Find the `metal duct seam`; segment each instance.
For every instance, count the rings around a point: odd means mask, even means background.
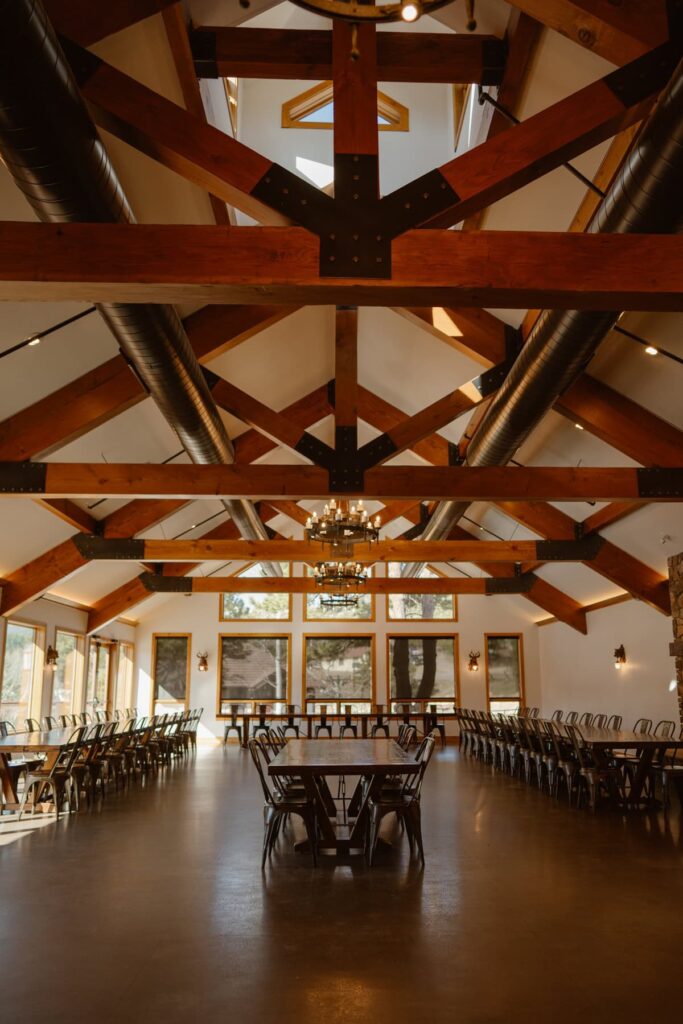
[[[13,178],[40,220],[47,222],[134,222],[135,218],[109,157],[80,95],[77,82],[40,0],[0,0],[0,151]],[[176,310],[168,305],[136,304],[102,304],[97,307],[138,376],[195,463],[229,463],[235,460],[231,442]],[[268,539],[266,530],[250,501],[230,500],[222,502],[244,537],[250,539]],[[270,573],[280,575],[279,566],[269,566]]]

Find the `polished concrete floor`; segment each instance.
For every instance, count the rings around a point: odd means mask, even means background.
[[[577,811],[447,750],[432,761],[423,792],[426,869],[410,862],[403,838],[369,870],[362,862],[339,864],[328,858],[314,871],[307,856],[292,852],[286,836],[263,875],[260,868],[261,797],[248,755],[233,747],[199,749],[196,760],[124,795],[111,795],[103,811],[82,813],[0,848],[0,1019],[8,1022],[164,1024],[234,1021],[238,1024],[463,1022],[467,1024],[655,1021],[680,1018],[683,864],[677,806],[668,828],[660,818]]]

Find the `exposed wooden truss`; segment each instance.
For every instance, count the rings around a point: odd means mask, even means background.
[[[142,585],[149,593],[219,593],[224,592],[247,593],[271,593],[310,594],[321,593],[312,577],[275,578],[271,577],[209,577],[171,578],[147,572],[140,577]],[[528,587],[528,580],[522,577],[513,577],[504,581],[488,578],[445,577],[424,579],[416,578],[407,579],[370,577],[363,586],[363,592],[370,594],[465,594],[474,595],[515,594],[524,592]]]
[[[640,501],[647,499],[668,502],[683,502],[683,468],[670,470],[618,468],[409,466],[374,467],[366,470],[362,484],[352,488],[335,486],[330,474],[316,466],[240,465],[126,464],[36,462],[29,464],[0,463],[3,498],[20,497],[75,498],[104,496],[125,497],[213,498],[217,497],[314,498],[355,493],[374,500],[383,498],[484,501],[576,501],[599,500]]]
[[[52,22],[60,33],[84,46],[89,46],[112,34],[120,31],[176,4],[178,0],[117,0],[113,3],[93,3],[93,0],[42,0]]]
[[[159,225],[45,224],[7,222],[0,224],[0,300],[25,301],[167,302],[196,301],[241,303],[406,305],[410,306],[471,304],[523,308],[536,304],[547,308],[677,310],[683,309],[683,258],[678,237],[640,234],[565,234],[549,232],[497,232],[409,231],[391,243],[392,278],[320,277],[320,241],[304,229]],[[157,258],[160,251],[169,255],[163,262]]]

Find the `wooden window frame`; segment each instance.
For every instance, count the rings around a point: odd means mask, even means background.
[[[130,680],[126,685],[126,691],[131,691],[124,693],[124,702],[123,707],[134,707],[133,692],[135,688],[135,677],[136,647],[135,642],[127,640],[119,640],[117,647],[116,669],[114,679],[113,703],[115,708],[115,700],[118,683],[118,678],[121,661],[121,651],[123,646],[128,647],[132,650],[131,667],[131,676]],[[186,708],[189,706],[186,702]]]
[[[385,595],[385,617],[387,623],[408,623],[412,624],[427,623],[444,624],[453,622],[457,623],[459,614],[458,599],[457,595],[453,594],[449,595],[435,595],[438,596],[450,596],[452,603],[453,614],[452,618],[419,618],[396,618],[390,614],[390,594]],[[426,567],[439,578],[447,578],[446,574],[431,565]],[[389,577],[388,568],[387,562],[387,577]]]
[[[237,704],[242,706],[251,705],[253,710],[260,704],[266,704],[279,703],[288,704],[292,703],[291,697],[292,691],[292,632],[222,632],[218,634],[217,655],[216,713],[218,718],[225,717],[225,713],[221,711],[221,703],[233,705]],[[286,697],[282,699],[256,699],[250,698],[221,700],[222,666],[222,646],[224,638],[262,638],[287,639],[287,674]]]
[[[426,708],[431,703],[453,702],[456,707],[461,707],[460,680],[459,632],[447,632],[439,630],[431,632],[396,632],[386,633],[387,696],[389,708],[393,704],[408,703],[421,705]],[[391,647],[391,640],[398,638],[419,639],[424,637],[434,637],[438,639],[453,639],[453,658],[454,692],[453,698],[447,697],[414,698],[408,701],[392,696],[391,691],[392,680],[390,651]],[[426,620],[397,620],[401,621],[428,621]],[[449,620],[435,620],[440,622]]]
[[[115,660],[112,656],[112,648],[116,647],[117,642],[114,638],[89,636],[85,657],[85,667],[82,691],[82,704],[81,711],[86,711],[89,663],[90,659],[90,652],[93,646],[106,647],[109,649],[109,659],[107,675],[105,700],[103,709],[111,713],[112,690],[112,677],[113,667]],[[95,714],[97,709],[91,708],[89,713]]]
[[[10,625],[22,626],[34,629],[36,633],[36,639],[35,646],[37,655],[34,659],[32,674],[31,690],[29,696],[26,718],[33,718],[42,719],[42,707],[44,691],[45,663],[47,628],[46,624],[13,616],[6,619],[2,643],[2,656],[0,660],[0,702],[2,702],[2,684],[4,673],[7,639],[7,630]]]
[[[151,685],[151,699],[150,714],[154,716],[156,704],[160,704],[169,708],[183,706],[185,710],[189,709],[191,681],[191,662],[193,634],[188,632],[176,631],[156,632],[152,634]],[[157,698],[156,693],[157,688],[156,681],[156,662],[157,642],[158,638],[170,638],[173,637],[183,637],[188,639],[188,649],[186,671],[185,700],[169,699],[165,700]]]
[[[490,692],[489,671],[488,641],[489,637],[506,637],[518,639],[518,649],[520,672],[520,694],[518,698],[518,703],[520,708],[525,706],[525,671],[523,637],[523,633],[514,631],[504,631],[500,632],[486,632],[484,635],[484,652],[485,676],[487,711],[490,711],[491,701],[492,699],[496,702],[503,702],[508,701],[513,704],[515,698],[491,698]]]
[[[305,117],[333,101],[333,82],[328,80],[319,83],[282,104],[281,127],[285,129],[299,129],[330,130],[334,127],[333,122],[302,122],[301,118]],[[380,131],[397,131],[408,132],[410,128],[410,115],[408,107],[384,93],[378,90],[378,114],[390,123],[377,125]]]
[[[87,641],[87,636],[75,629],[57,625],[54,629],[54,644],[56,650],[58,634],[66,634],[76,637],[80,644],[79,651],[81,664],[80,671],[80,678],[75,679],[73,687],[70,713],[77,713],[78,709],[84,704],[87,666],[87,659],[86,654],[88,646]],[[54,672],[52,678],[52,691],[50,697],[50,715],[54,714]]]
[[[332,633],[316,632],[305,632],[301,634],[302,647],[301,709],[305,712],[308,701],[306,690],[306,680],[307,672],[306,649],[308,639],[369,639],[371,655],[371,694],[370,698],[353,699],[349,698],[331,698],[327,700],[314,699],[311,703],[324,703],[329,707],[335,705],[339,707],[351,703],[364,703],[369,702],[373,708],[377,703],[376,698],[377,677],[376,666],[376,633],[365,633],[355,630],[351,632],[336,632]]]
[[[358,596],[369,596],[371,605],[371,615],[367,618],[357,619],[328,616],[322,619],[308,614],[308,598],[320,596],[317,594],[310,594],[306,593],[302,594],[303,603],[302,606],[302,621],[306,622],[323,623],[333,623],[342,622],[348,625],[357,623],[360,625],[372,623],[376,623],[376,594],[371,594],[363,595],[362,592]],[[304,565],[304,573],[306,577],[312,575],[306,570],[313,568],[306,563]]]

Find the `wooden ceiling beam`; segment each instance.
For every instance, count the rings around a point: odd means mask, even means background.
[[[667,40],[669,35],[666,0],[650,0],[645,4],[640,0],[621,0],[615,3],[602,0],[508,0],[514,7],[537,19],[547,27],[559,32],[579,45],[618,65],[624,64]]]
[[[320,277],[318,240],[303,229],[169,225],[42,224],[7,222],[0,224],[0,300],[25,301],[171,302],[204,300],[211,303],[280,302],[285,304],[450,305],[467,304],[527,308],[534,303],[549,308],[602,309],[609,308],[672,311],[683,309],[683,253],[676,235],[616,234],[569,234],[545,232],[496,232],[410,231],[393,241],[391,279]]]
[[[599,531],[623,519],[647,505],[647,503],[625,503],[613,502],[606,505],[582,521],[581,528],[584,536]]]
[[[337,308],[335,316],[335,358],[334,403],[336,449],[340,449],[340,440],[344,445],[345,431],[351,431],[352,442],[354,450],[357,443],[358,398],[358,356],[357,345],[358,323],[358,312],[356,308]]]
[[[40,555],[19,569],[7,575],[0,599],[0,615],[7,616],[13,614],[18,608],[40,596],[58,581],[66,579],[88,564],[88,558],[81,554],[70,538],[46,552]]]
[[[202,27],[195,29],[191,36],[197,76],[210,78],[231,77],[322,81],[332,78],[332,32],[324,30],[258,29],[239,27]],[[478,35],[423,33],[403,33],[387,31],[377,35],[377,76],[383,82],[430,83],[476,83],[492,85],[500,83],[506,64],[506,54],[504,42],[494,36]]]
[[[164,7],[162,14],[165,29],[179,81],[186,109],[194,116],[203,121],[207,120],[194,63],[187,27],[185,12],[182,0],[176,0],[176,2]],[[215,224],[227,224],[231,223],[226,203],[210,192],[209,195]]]
[[[158,13],[166,8],[173,6],[178,0],[116,0],[112,3],[98,3],[91,0],[43,0],[47,13],[56,29],[62,34],[84,46],[89,46],[109,36]]]
[[[144,539],[136,540],[129,538],[124,540],[76,536],[71,542],[91,560],[110,561],[126,560],[149,563],[165,563],[192,560],[197,562],[214,561],[259,561],[317,562],[323,559],[324,553],[320,543],[297,540],[277,540],[257,541],[198,538],[190,540]],[[366,565],[391,562],[479,562],[526,563],[551,557],[556,561],[586,561],[591,552],[600,550],[601,538],[579,541],[486,541],[470,537],[466,540],[427,541],[386,539],[373,544],[354,545],[353,560]],[[266,503],[266,510],[278,512]]]
[[[59,518],[70,526],[83,533],[90,534],[95,533],[99,522],[88,512],[69,499],[61,499],[47,500],[35,499],[37,504]]]
[[[122,356],[117,356],[72,381],[0,423],[0,461],[22,461],[46,456],[129,409],[146,398],[147,394]],[[293,311],[291,307],[237,306],[208,306],[185,318],[184,325],[195,354],[201,363],[206,363],[282,319]]]
[[[414,197],[414,184],[406,186],[387,196],[382,202],[396,212],[404,229],[417,226],[447,227],[459,222],[553,170],[644,117],[673,72],[680,56],[679,48],[674,44],[665,45],[548,107],[464,153],[438,168],[438,179],[432,181],[432,189],[445,181],[452,192],[444,191],[440,202],[435,203],[422,214],[419,203],[414,202],[408,212],[404,211],[405,199]]]
[[[320,499],[349,492],[343,488],[331,486],[330,475],[320,467],[304,465],[247,465],[129,464],[36,462],[28,464],[0,463],[3,499],[20,498],[146,497],[195,498],[275,498],[284,497]],[[407,466],[375,467],[366,471],[363,488],[354,488],[354,493],[372,500],[385,498],[484,501],[578,501],[597,500],[641,501],[646,498],[666,502],[683,502],[683,468],[661,470],[620,467],[527,467]]]
[[[486,578],[443,577],[437,578],[400,578],[368,577],[360,592],[371,594],[451,594],[492,595],[498,592],[496,588],[498,580]],[[283,578],[263,577],[193,577],[187,580],[186,593],[265,593],[320,594],[321,590],[312,577],[287,577]],[[143,574],[144,585],[149,588],[147,596],[155,592],[178,592],[176,587],[164,587],[164,577],[151,574]],[[528,582],[522,578],[511,578],[508,593],[521,593]]]
[[[496,94],[496,100],[513,115],[517,114],[524,92],[536,49],[544,28],[540,22],[521,11],[513,9],[510,13],[506,34],[508,54],[504,73]],[[483,136],[478,139],[480,144],[508,129],[511,123],[499,110],[491,109]],[[465,219],[462,230],[476,230],[480,228],[485,213],[483,209]]]
[[[663,614],[670,615],[671,610],[667,579],[622,549],[605,539],[597,554],[587,566]],[[569,539],[576,534],[577,522],[557,508],[533,502],[498,502],[494,505],[516,521],[543,537],[554,536]]]

